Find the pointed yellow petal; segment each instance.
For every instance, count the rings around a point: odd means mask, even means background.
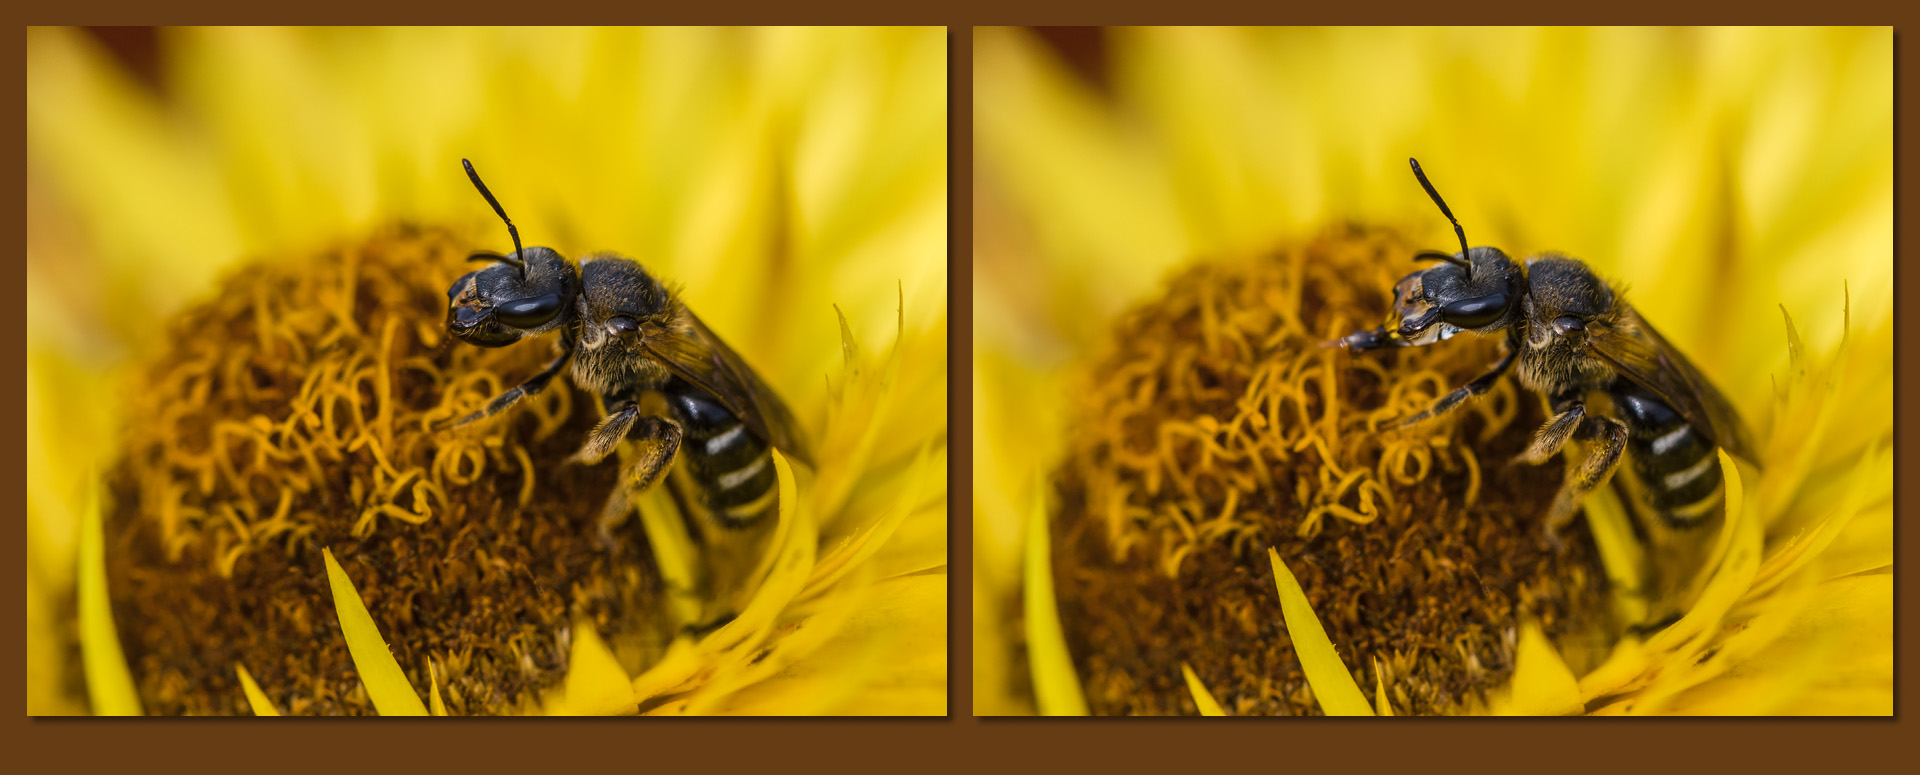
[[[1859,512],[1864,489],[1863,483],[1873,471],[1872,465],[1877,457],[1877,450],[1870,447],[1863,454],[1848,482],[1842,501],[1809,535],[1797,537],[1767,560],[1755,578],[1753,588],[1746,597],[1752,598],[1770,592],[1783,580],[1806,566],[1808,562],[1821,555]]]
[[[628,715],[638,711],[630,679],[610,649],[593,628],[590,621],[578,618],[573,625],[568,674],[565,679],[565,715]]]
[[[1315,697],[1324,712],[1330,716],[1370,716],[1374,713],[1324,631],[1297,580],[1281,560],[1276,550],[1270,546],[1269,554],[1281,602],[1285,626]]]
[[[280,716],[278,709],[271,703],[244,665],[236,664],[236,671],[244,693],[249,705],[255,716]]]
[[[871,527],[863,531],[847,544],[820,561],[802,594],[803,599],[830,588],[851,570],[860,566],[873,556],[888,540],[921,499],[928,478],[932,449],[930,444],[918,454],[906,477],[907,484],[902,490],[896,506],[883,516]]]
[[[1390,717],[1394,715],[1390,704],[1388,691],[1384,679],[1384,673],[1381,668],[1379,661],[1376,657],[1373,661],[1373,665],[1376,676],[1376,694],[1375,703],[1377,715],[1384,717]]]
[[[1055,600],[1051,571],[1048,524],[1044,494],[1045,484],[1036,475],[1033,505],[1029,513],[1025,565],[1024,604],[1029,647],[1029,660],[1039,712],[1043,715],[1088,715],[1088,709],[1067,648]]]
[[[798,592],[813,568],[817,534],[810,511],[799,499],[794,475],[786,456],[774,448],[770,453],[776,469],[778,489],[777,521],[768,551],[770,559],[762,564],[768,566],[765,575],[737,617],[702,639],[700,646],[709,653],[754,645],[776,626],[778,616]]]
[[[1225,716],[1224,711],[1188,664],[1182,661],[1181,668],[1186,684],[1192,695],[1199,712],[1202,716]]]
[[[103,520],[98,479],[91,476],[83,514],[79,550],[80,565],[76,582],[79,612],[79,624],[83,666],[89,696],[95,715],[142,715],[142,709],[119,642],[110,607],[104,553]]]
[[[1728,611],[1748,589],[1758,569],[1763,540],[1757,523],[1747,506],[1742,479],[1738,469],[1725,451],[1717,451],[1725,482],[1726,518],[1720,545],[1713,554],[1723,559],[1710,566],[1712,575],[1693,606],[1681,619],[1648,639],[1648,648],[1655,652],[1677,649],[1699,650]]]
[[[389,650],[351,581],[326,547],[322,550],[336,611],[354,664],[377,711],[382,715],[427,715],[427,710]]]
[[[433,659],[429,658],[430,695],[429,702],[431,715],[444,717],[449,715],[448,711],[439,688],[440,680],[437,665]]]
[[[1503,710],[1512,715],[1564,715],[1577,713],[1582,709],[1581,694],[1578,681],[1536,623],[1530,621],[1523,625],[1517,650],[1510,705]]]

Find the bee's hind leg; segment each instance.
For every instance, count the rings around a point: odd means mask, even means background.
[[[608,448],[618,444],[622,437],[634,442],[634,458],[623,471],[601,516],[599,523],[602,542],[612,546],[611,529],[625,521],[632,509],[632,498],[654,486],[675,460],[683,435],[680,425],[670,419],[654,416],[638,419],[638,405],[629,404],[598,426],[587,444],[590,448],[603,439],[603,431],[618,418],[624,418],[617,427],[622,430],[620,436],[613,436]],[[579,456],[585,454],[589,449],[583,449]]]
[[[1546,537],[1557,549],[1563,545],[1558,531],[1571,521],[1576,509],[1587,493],[1607,481],[1620,463],[1627,441],[1628,429],[1622,422],[1606,416],[1588,416],[1583,435],[1596,439],[1595,445],[1585,461],[1577,468],[1570,471],[1551,507],[1546,522]]]
[[[1482,395],[1489,391],[1499,378],[1505,375],[1515,361],[1517,349],[1510,349],[1500,361],[1487,373],[1473,380],[1466,385],[1439,398],[1427,409],[1410,416],[1393,421],[1386,425],[1386,429],[1395,429],[1404,427],[1446,414],[1460,406],[1468,397]]]

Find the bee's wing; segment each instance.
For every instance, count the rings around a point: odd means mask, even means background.
[[[688,309],[682,309],[689,334],[645,337],[645,347],[673,373],[713,396],[745,423],[751,432],[774,445],[784,453],[809,465],[814,464],[800,426],[784,403],[743,360]]]
[[[1756,461],[1745,425],[1731,404],[1678,350],[1673,347],[1631,307],[1626,307],[1614,325],[1590,328],[1587,342],[1589,349],[1635,383],[1655,393],[1683,416],[1694,429],[1711,432],[1712,442],[1749,461]]]

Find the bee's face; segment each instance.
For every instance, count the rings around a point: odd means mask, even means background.
[[[573,267],[555,252],[545,248],[530,248],[524,251],[526,271],[507,263],[500,263],[463,275],[448,290],[447,328],[453,336],[467,343],[485,347],[498,347],[511,344],[528,335],[552,330],[560,325],[577,287]]]
[[[1445,267],[1435,268],[1412,273],[1401,279],[1394,287],[1394,305],[1384,326],[1402,346],[1422,346],[1447,339],[1457,332],[1457,328],[1440,321],[1438,312],[1425,292],[1425,274]]]

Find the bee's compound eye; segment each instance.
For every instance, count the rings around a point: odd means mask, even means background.
[[[615,316],[608,319],[606,327],[610,334],[616,336],[637,332],[639,327],[637,322],[630,318],[623,316]]]
[[[522,329],[530,329],[543,325],[554,318],[559,311],[561,298],[559,294],[550,294],[542,296],[516,300],[495,306],[496,319],[507,325]]]
[[[1452,302],[1443,307],[1444,318],[1447,322],[1460,328],[1475,329],[1494,324],[1505,316],[1509,307],[1509,299],[1504,293],[1491,295]]]
[[[1553,320],[1553,326],[1558,334],[1564,335],[1584,330],[1584,326],[1582,322],[1574,317],[1563,316]]]

